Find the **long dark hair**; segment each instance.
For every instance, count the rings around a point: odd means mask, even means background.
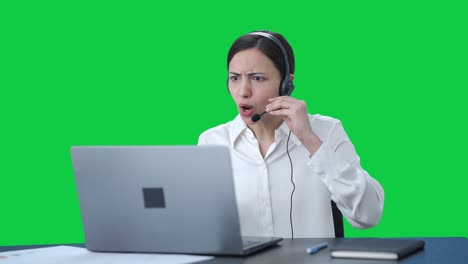
[[[246,34],[236,39],[229,49],[227,60],[227,66],[229,70],[229,64],[232,59],[238,52],[252,48],[256,48],[259,50],[270,59],[283,77],[285,73],[285,64],[284,57],[281,50],[279,46],[271,40],[265,37],[257,35],[252,35]],[[268,31],[253,31],[256,32],[265,32],[270,34],[277,38],[281,42],[285,49],[287,53],[289,62],[290,73],[294,75],[295,67],[295,63],[294,54],[292,48],[287,41],[281,34]]]

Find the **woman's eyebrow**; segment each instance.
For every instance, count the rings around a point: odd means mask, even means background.
[[[256,75],[266,75],[266,73],[260,72],[255,72],[251,73],[248,73],[247,76],[250,77]]]
[[[253,73],[248,73],[247,76],[250,77],[256,75],[267,75],[266,73],[260,72],[251,72]],[[233,72],[229,72],[229,74],[236,75],[240,75],[239,73]]]

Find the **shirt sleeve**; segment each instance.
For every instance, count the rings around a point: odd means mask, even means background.
[[[381,217],[383,209],[384,199],[384,193],[383,189],[377,180],[373,179],[360,165],[360,159],[356,152],[354,147],[343,128],[341,122],[336,122],[322,141],[322,145],[313,156],[309,159],[308,164],[314,174],[318,175],[329,190],[331,194],[331,198],[352,226],[358,228],[368,228],[377,224]]]
[[[205,134],[201,134],[198,139],[198,145],[206,145],[207,143],[206,139]]]

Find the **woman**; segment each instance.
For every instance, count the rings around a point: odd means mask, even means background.
[[[330,201],[334,201],[344,216],[356,228],[370,228],[379,222],[383,209],[384,193],[380,184],[361,168],[359,158],[340,121],[330,117],[308,114],[305,102],[289,97],[294,87],[292,83],[295,67],[293,50],[281,34],[266,31],[258,31],[239,37],[232,45],[228,53],[227,63],[229,75],[228,90],[238,108],[239,114],[234,120],[205,131],[199,138],[199,145],[208,144],[224,145],[230,147],[242,236],[318,237],[335,237]]]

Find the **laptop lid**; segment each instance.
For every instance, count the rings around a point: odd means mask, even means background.
[[[82,147],[72,147],[71,152],[86,240],[86,247],[92,251],[129,252],[150,252],[236,255],[243,254],[240,227],[235,196],[229,149],[222,146],[117,146],[107,147],[86,146]]]

